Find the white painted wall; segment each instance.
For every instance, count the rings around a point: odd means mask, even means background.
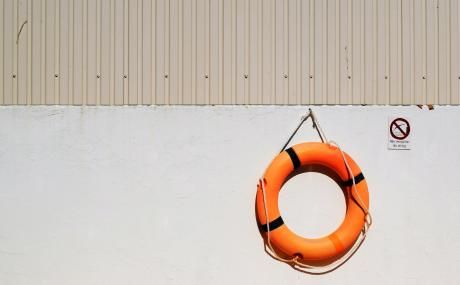
[[[434,284],[459,284],[460,250],[460,188],[459,184],[460,152],[458,148],[460,113],[459,107],[438,107],[432,112],[415,107],[314,107],[329,138],[336,140],[361,165],[369,185],[374,223],[367,240],[355,256],[339,270],[324,276],[303,275],[284,264],[274,261],[264,253],[254,217],[254,201],[257,179],[304,113],[306,107],[128,107],[124,108],[34,107],[2,107],[0,111],[0,284],[112,284]],[[328,223],[318,231],[326,231],[340,219],[344,209],[339,189],[318,175],[306,174],[289,185],[282,199],[282,209],[287,223],[298,229],[303,226],[312,230],[324,220]],[[387,151],[387,117],[396,114],[412,117],[414,145],[411,151]],[[308,126],[296,141],[317,139]],[[318,187],[325,186],[324,193]]]

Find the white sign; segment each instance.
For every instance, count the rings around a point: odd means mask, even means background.
[[[412,131],[410,122],[407,117],[389,117],[388,124],[388,149],[393,150],[409,150],[411,147],[411,133]]]

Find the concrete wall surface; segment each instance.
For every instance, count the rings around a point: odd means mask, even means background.
[[[137,284],[459,284],[460,252],[460,191],[459,180],[460,158],[460,109],[456,107],[437,107],[431,111],[415,107],[325,106],[314,109],[328,138],[337,141],[359,164],[368,182],[374,223],[364,244],[346,264],[332,273],[320,276],[304,275],[271,258],[264,253],[254,214],[254,203],[257,180],[308,108],[299,106],[205,107],[50,107],[1,107],[0,115],[0,285],[41,284]],[[287,224],[304,236],[319,236],[333,230],[343,218],[345,207],[339,188],[321,174],[306,173],[291,179],[281,193],[280,207]],[[388,119],[392,116],[410,117],[412,149],[403,151],[388,150]],[[309,121],[293,141],[318,140]]]

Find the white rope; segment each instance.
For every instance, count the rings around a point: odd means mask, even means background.
[[[279,256],[273,248],[271,243],[270,234],[270,218],[268,214],[268,209],[266,201],[265,181],[263,177],[259,179],[263,196],[263,200],[264,206],[267,229],[267,236],[266,243],[264,243],[265,251],[273,258],[279,261],[289,263],[294,268],[299,271],[310,274],[323,274],[331,272],[337,269],[350,259],[356,252],[365,240],[368,231],[372,223],[372,217],[368,208],[363,201],[356,188],[355,176],[353,173],[344,153],[339,145],[334,141],[327,141],[326,137],[318,122],[316,117],[310,109],[310,112],[314,125],[319,131],[321,139],[331,146],[335,145],[340,152],[349,175],[352,179],[352,190],[357,198],[359,206],[363,209],[365,216],[365,222],[361,231],[360,235],[352,246],[343,257],[332,263],[326,266],[313,266],[299,261],[300,257],[296,256],[290,259],[286,259]],[[269,249],[267,251],[267,244]]]
[[[265,213],[267,229],[267,243],[271,251],[269,253],[271,256],[279,261],[286,262],[290,263],[295,261],[294,260],[298,257],[295,257],[291,259],[284,259],[278,256],[274,250],[271,244],[270,235],[270,227],[269,222],[270,220],[268,214],[268,209],[267,205],[266,200],[265,183],[263,179],[259,179],[259,183],[260,183],[263,195],[263,200]]]
[[[344,153],[340,147],[337,142],[330,140],[332,141],[328,141],[329,146],[330,145],[335,145],[338,149],[340,152],[343,159],[348,172],[352,179],[353,184],[352,187],[353,191],[357,197],[359,206],[364,210],[365,216],[365,221],[368,229],[372,224],[372,217],[368,208],[363,201],[356,188],[355,177],[349,165]]]

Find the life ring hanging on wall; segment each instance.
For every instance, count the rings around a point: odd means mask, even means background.
[[[276,259],[301,268],[306,272],[310,273],[329,272],[341,266],[359,247],[364,240],[366,233],[372,222],[369,210],[369,195],[366,181],[359,167],[351,157],[340,149],[336,143],[325,141],[325,137],[312,111],[300,121],[301,122],[279,154],[273,160],[259,181],[256,198],[256,216],[260,231],[263,235],[265,244],[270,250],[269,254]],[[278,202],[279,193],[285,182],[303,167],[313,167],[319,166],[334,174],[338,179],[338,183],[344,192],[346,200],[346,215],[341,225],[333,232],[325,237],[312,239],[302,237],[294,233],[284,222],[279,211]],[[311,142],[298,144],[284,150],[286,146],[300,127],[310,116],[322,142]]]

